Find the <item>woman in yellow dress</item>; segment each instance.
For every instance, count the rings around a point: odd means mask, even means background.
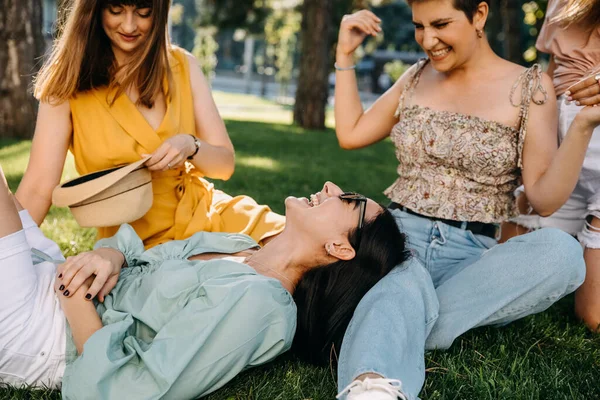
[[[184,239],[199,231],[246,233],[259,242],[271,237],[283,230],[285,219],[247,196],[231,197],[217,190],[203,178],[228,179],[234,171],[234,149],[211,95],[209,87],[194,56],[170,44],[166,30],[170,0],[75,0],[65,23],[64,31],[35,80],[35,95],[41,100],[29,164],[16,195],[39,225],[45,217],[51,204],[51,192],[59,182],[68,149],[73,153],[77,172],[84,174],[136,161],[146,155],[152,155],[147,164],[152,173],[154,197],[152,208],[145,216],[131,224],[148,248],[174,239]],[[113,236],[119,227],[99,228],[99,238]]]

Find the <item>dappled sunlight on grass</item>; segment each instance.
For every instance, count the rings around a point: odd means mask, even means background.
[[[236,164],[239,165],[261,169],[268,170],[276,171],[280,169],[280,166],[278,162],[270,158],[266,157],[261,157],[256,156],[252,157],[236,157]]]
[[[242,121],[253,121],[260,122],[277,123],[289,125],[293,124],[293,107],[288,105],[278,103],[258,96],[233,93],[229,93],[218,91],[213,91],[213,97],[221,115],[224,119],[228,119]],[[326,118],[325,125],[330,128],[334,128],[334,117],[332,107],[328,107],[326,111]]]

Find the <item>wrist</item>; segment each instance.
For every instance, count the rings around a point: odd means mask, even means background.
[[[188,135],[192,141],[191,153],[186,157],[187,160],[191,160],[195,157],[198,152],[200,147],[201,147],[201,142],[196,136],[189,134]]]
[[[594,124],[584,119],[583,120],[578,114],[574,119],[572,123],[572,127],[573,127],[575,132],[579,135],[581,135],[587,138],[592,136],[595,126]]]
[[[341,68],[347,68],[351,67],[355,65],[354,58],[352,54],[343,54],[339,52],[336,55],[336,57],[335,64]]]
[[[112,264],[114,268],[120,268],[125,265],[126,260],[124,254],[120,251],[116,249],[108,247],[102,247],[104,248],[99,248],[95,250],[101,257],[107,260]]]

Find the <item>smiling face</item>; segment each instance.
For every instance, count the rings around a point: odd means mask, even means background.
[[[424,0],[412,2],[411,6],[415,31],[415,39],[427,54],[431,61],[433,67],[440,72],[447,72],[468,62],[475,53],[481,40],[477,34],[477,30],[483,29],[487,15],[487,5],[483,2],[473,16],[473,22],[470,22],[464,12],[455,8],[452,0]]]
[[[341,188],[330,182],[326,182],[320,191],[310,196],[310,200],[306,198],[287,197],[285,204],[287,224],[298,230],[303,231],[306,235],[320,243],[347,241],[348,233],[358,227],[360,212],[360,203],[356,201],[342,200],[339,196],[344,192]],[[376,217],[382,210],[381,206],[371,199],[367,199],[364,216],[364,223]]]
[[[150,34],[153,22],[152,13],[152,8],[148,6],[126,5],[115,2],[110,2],[102,9],[102,24],[104,31],[109,39],[115,55],[118,59],[126,57],[146,43]]]

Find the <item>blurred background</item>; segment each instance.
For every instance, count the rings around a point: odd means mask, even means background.
[[[170,17],[170,33],[173,42],[196,55],[214,90],[229,93],[252,94],[291,108],[293,122],[305,128],[324,129],[326,122],[326,111],[332,100],[331,94],[335,81],[333,66],[337,33],[342,16],[362,8],[371,8],[382,20],[383,33],[376,38],[367,40],[360,50],[357,70],[362,98],[367,105],[390,86],[409,66],[423,56],[415,41],[409,8],[403,0],[173,0]],[[32,138],[37,105],[31,94],[31,81],[53,40],[59,35],[61,22],[73,0],[0,0],[0,138]],[[524,65],[542,61],[533,44],[543,20],[547,0],[527,1],[501,0],[491,2],[491,14],[486,27],[487,35],[495,51],[505,58]],[[251,105],[223,104],[225,110],[242,112]]]

